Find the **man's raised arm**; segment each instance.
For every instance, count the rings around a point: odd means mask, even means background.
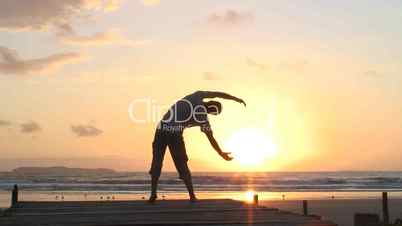
[[[223,92],[211,91],[203,91],[205,99],[206,98],[221,98],[235,101],[239,103],[242,103],[245,107],[246,105],[246,103],[240,98],[238,98],[229,94]]]
[[[203,132],[206,134],[206,135],[209,141],[218,154],[224,159],[228,161],[230,161],[234,158],[231,157],[229,152],[223,152],[215,139],[211,130]]]

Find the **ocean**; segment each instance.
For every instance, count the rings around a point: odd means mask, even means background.
[[[211,172],[193,172],[193,179],[194,188],[200,198],[223,198],[246,199],[246,191],[252,191],[259,194],[260,200],[271,199],[279,200],[284,199],[330,199],[375,198],[380,197],[380,192],[385,191],[392,192],[393,197],[402,197],[402,172],[259,172],[251,173],[227,172],[223,173]],[[18,184],[21,192],[20,199],[25,200],[98,200],[145,199],[150,189],[150,179],[148,174],[144,172],[120,172],[112,174],[70,175],[37,175],[33,176],[15,175],[0,175],[0,207],[8,207],[10,202],[10,192],[14,184]],[[158,189],[161,199],[186,198],[186,188],[175,172],[164,172],[161,177]]]

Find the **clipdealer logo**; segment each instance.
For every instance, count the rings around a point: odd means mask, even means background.
[[[194,105],[189,101],[185,99],[178,100],[173,106],[168,107],[168,105],[160,104],[155,100],[150,98],[142,98],[131,101],[128,107],[128,111],[129,117],[131,121],[138,124],[155,123],[160,121],[165,123],[170,122],[178,123],[178,124],[187,122],[191,120],[196,122],[201,123],[205,122],[205,117],[197,117],[199,116],[207,114],[208,110],[206,106],[202,104]],[[186,114],[179,114],[180,108],[189,109],[189,112],[186,112]],[[211,106],[214,110],[218,110],[216,106]],[[144,111],[144,114],[139,114],[138,111]],[[166,110],[168,112],[165,114]]]

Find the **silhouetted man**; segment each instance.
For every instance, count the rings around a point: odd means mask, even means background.
[[[222,158],[228,161],[232,160],[229,152],[223,152],[214,137],[208,119],[207,114],[219,115],[222,110],[221,102],[213,101],[204,102],[204,98],[220,98],[232,100],[243,104],[246,106],[245,102],[241,99],[222,92],[197,91],[176,102],[163,117],[156,130],[153,145],[153,158],[150,172],[152,179],[152,189],[149,201],[154,202],[157,198],[157,184],[161,173],[162,165],[166,149],[168,147],[180,177],[184,182],[189,193],[190,199],[193,202],[197,200],[193,190],[191,174],[187,164],[188,158],[186,152],[185,144],[183,138],[183,129],[190,127],[199,126],[202,132],[205,133],[212,146]]]

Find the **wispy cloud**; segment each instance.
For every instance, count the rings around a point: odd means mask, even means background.
[[[103,131],[91,125],[72,125],[71,128],[72,131],[76,136],[81,137],[92,137],[97,136],[103,133]]]
[[[29,121],[31,122],[28,122],[20,124],[22,134],[23,133],[34,133],[38,132],[42,130],[39,124],[33,121]]]
[[[369,70],[365,72],[364,71],[364,75],[370,78],[377,78],[381,77],[381,75],[378,71],[374,70]]]
[[[57,35],[62,43],[72,45],[78,45],[91,46],[110,45],[114,44],[117,45],[121,45],[133,47],[137,47],[148,43],[151,41],[145,40],[132,40],[124,36],[119,29],[111,29],[107,31],[103,32],[99,32],[91,35],[85,36],[77,34],[72,27],[68,24],[62,24],[58,26],[58,30]]]
[[[0,120],[0,127],[5,127],[13,125],[12,124],[12,122],[4,120]]]
[[[235,10],[230,9],[222,12],[214,12],[209,15],[208,14],[207,22],[212,25],[216,26],[229,27],[240,25],[251,22],[254,18],[254,14],[250,12],[246,12]]]
[[[0,73],[7,74],[28,74],[34,72],[45,72],[49,70],[56,69],[61,66],[78,60],[82,58],[81,54],[77,53],[67,53],[55,54],[45,57],[41,58],[29,59],[25,60],[20,58],[16,50],[10,49],[6,47],[0,46]]]
[[[264,71],[269,69],[269,66],[265,65],[266,64],[259,63],[254,60],[250,58],[246,58],[246,62],[248,66],[256,68],[260,70],[263,70]]]
[[[210,72],[204,72],[203,75],[203,79],[208,81],[212,81],[219,80],[220,78],[217,74]]]
[[[300,60],[292,61],[285,62],[282,62],[282,63],[278,65],[278,68],[282,70],[293,71],[300,72],[304,70],[305,70],[308,65],[308,61],[304,59]]]
[[[85,18],[92,12],[96,11],[109,12],[118,9],[120,5],[121,0],[65,0],[61,1],[53,0],[2,0],[0,3],[0,29],[13,30],[19,31],[24,30],[42,30],[52,25],[60,23],[68,23],[72,20]]]

